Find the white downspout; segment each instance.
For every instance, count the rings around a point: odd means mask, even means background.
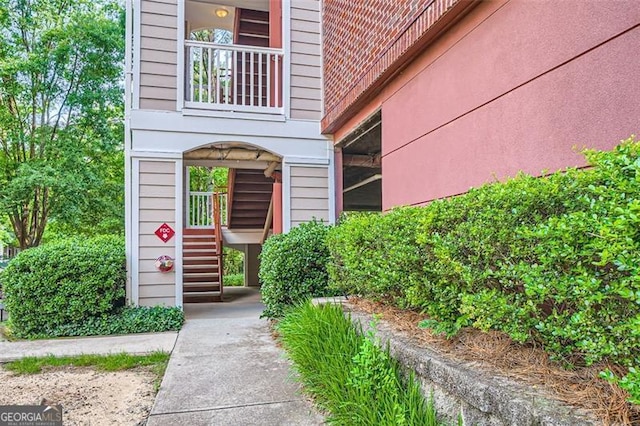
[[[125,165],[125,243],[127,282],[129,302],[137,304],[137,300],[133,300],[133,295],[138,293],[132,289],[134,284],[131,274],[132,268],[133,247],[132,222],[132,183],[131,150],[132,149],[131,140],[130,118],[132,99],[131,100],[132,90],[132,57],[133,15],[132,0],[126,0],[125,7],[125,84],[124,137]]]

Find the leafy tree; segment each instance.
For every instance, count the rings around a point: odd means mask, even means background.
[[[107,223],[114,218],[114,211],[121,211],[122,184],[113,185],[122,166],[113,164],[121,158],[123,93],[121,73],[124,47],[124,31],[119,6],[112,0],[0,0],[0,214],[8,216],[20,248],[36,246],[41,242],[48,220],[52,219],[62,227],[91,227],[103,222],[105,211]]]
[[[224,192],[227,190],[228,178],[228,171],[229,169],[221,167],[191,166],[189,179],[191,191],[205,191]]]

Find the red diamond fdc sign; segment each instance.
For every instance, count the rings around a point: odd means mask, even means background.
[[[162,241],[166,243],[168,241],[174,236],[175,232],[167,223],[163,223],[155,232],[155,233]]]

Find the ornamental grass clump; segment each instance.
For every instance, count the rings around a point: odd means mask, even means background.
[[[348,425],[438,425],[432,404],[425,401],[418,383],[412,374],[404,374],[399,365],[389,354],[389,349],[381,349],[372,331],[365,334],[353,325],[350,319],[345,317],[340,306],[330,304],[315,306],[307,302],[290,310],[278,324],[277,329],[284,347],[293,363],[306,392],[310,394],[321,408],[328,412],[328,421],[335,424]]]

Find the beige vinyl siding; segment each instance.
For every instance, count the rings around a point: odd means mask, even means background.
[[[175,216],[175,162],[169,161],[141,160],[139,164],[139,265],[138,275],[139,295],[139,304],[145,306],[159,305],[175,306],[175,272],[162,273],[155,269],[155,260],[162,255],[168,255],[176,259],[175,246],[175,237],[165,243],[154,234],[155,230],[165,222],[176,231]]]
[[[177,0],[141,0],[140,19],[140,109],[147,109],[176,111],[177,82]]]
[[[314,167],[292,166],[290,170],[290,198],[291,226],[294,227],[304,222],[310,221],[314,219],[321,220],[328,222],[329,216],[329,194],[328,187],[329,183],[327,167]]]
[[[321,51],[320,28],[320,0],[291,0],[291,7],[291,118],[295,119],[320,120],[322,109]]]

